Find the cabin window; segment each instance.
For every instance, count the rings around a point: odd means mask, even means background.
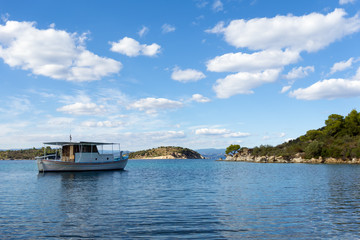
[[[90,152],[94,153],[97,153],[98,151],[97,146],[95,145],[82,145],[81,148],[81,152],[86,153],[92,153]],[[80,153],[80,150],[79,151]]]

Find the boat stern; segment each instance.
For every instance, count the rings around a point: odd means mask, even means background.
[[[44,165],[42,161],[42,159],[37,159],[36,162],[37,160],[37,165],[39,173],[40,172],[44,172],[45,168],[44,170]]]

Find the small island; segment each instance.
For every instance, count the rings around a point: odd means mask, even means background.
[[[238,145],[230,145],[226,150],[226,157],[225,161],[243,161],[250,162],[273,163],[339,163],[360,164],[360,113],[353,109],[346,117],[336,114],[331,114],[325,122],[325,126],[316,130],[308,130],[305,135],[276,146],[262,145],[258,147],[250,148],[242,148]]]
[[[129,159],[204,159],[204,157],[196,151],[186,148],[170,146],[161,146],[161,147],[133,152],[132,151],[129,155]]]

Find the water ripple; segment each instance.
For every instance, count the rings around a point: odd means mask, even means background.
[[[348,239],[358,239],[360,223],[360,166],[338,165],[274,164],[228,163],[205,160],[167,160],[145,161],[130,161],[126,171],[70,173],[55,173],[37,174],[34,161],[2,161],[0,171],[2,182],[0,186],[0,239],[107,239],[131,239],[135,238],[154,239],[244,239],[249,238],[292,239],[321,239],[325,238]]]

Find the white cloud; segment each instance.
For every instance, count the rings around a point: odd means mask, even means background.
[[[152,132],[147,134],[150,135],[152,139],[156,140],[160,140],[173,139],[182,138],[186,137],[186,133],[185,135],[184,131],[165,131],[161,132]]]
[[[149,28],[145,26],[144,26],[140,29],[142,30],[139,30],[138,34],[141,38],[142,37],[148,33],[149,32]]]
[[[286,86],[285,86],[281,89],[281,93],[284,93],[291,89],[292,86],[290,85]]]
[[[233,132],[227,129],[208,128],[203,128],[199,129],[196,129],[195,132],[196,135],[215,136],[221,136],[231,138],[233,138],[246,137],[251,135],[248,133],[237,132]]]
[[[114,128],[125,125],[124,124],[124,123],[120,121],[86,121],[81,124],[81,125],[85,127],[101,127]]]
[[[314,72],[315,71],[314,66],[309,66],[305,67],[300,67],[294,68],[286,75],[283,77],[290,80],[295,79],[303,78],[307,76],[310,72]]]
[[[223,2],[222,4],[221,0],[214,0],[212,7],[212,9],[216,12],[224,11],[223,10]]]
[[[174,109],[183,107],[183,103],[178,101],[171,100],[163,98],[145,98],[134,102],[133,103],[129,105],[129,108],[137,109],[141,111],[144,111],[149,114],[153,114],[157,112],[159,110]]]
[[[326,47],[335,41],[360,30],[360,19],[358,14],[353,17],[346,18],[347,13],[342,9],[335,9],[334,11],[325,15],[318,13],[312,13],[307,15],[299,16],[288,15],[286,16],[278,16],[271,18],[256,18],[248,20],[241,19],[231,21],[226,27],[224,22],[219,22],[216,26],[205,31],[209,33],[223,34],[227,43],[238,48],[247,48],[254,51],[259,51],[252,53],[228,53],[214,58],[207,62],[207,70],[217,72],[239,72],[236,74],[229,75],[222,79],[218,79],[213,88],[219,98],[226,98],[238,94],[248,94],[253,93],[252,89],[268,82],[272,82],[276,81],[284,66],[298,62],[302,51],[314,52]],[[289,80],[307,76],[309,73],[315,71],[313,66],[294,68],[284,77]],[[282,92],[288,91],[290,87],[282,88]]]
[[[225,27],[224,29],[225,23],[222,21],[221,21],[217,23],[213,28],[205,30],[205,32],[209,33],[218,34],[223,34],[225,31]]]
[[[289,95],[298,99],[308,100],[329,99],[344,98],[355,97],[360,96],[360,74],[357,74],[353,80],[345,79],[330,79],[317,82],[310,86],[306,88],[300,88],[289,93]]]
[[[0,56],[6,64],[12,67],[19,67],[24,70],[30,70],[33,74],[46,76],[56,79],[63,79],[71,81],[87,81],[98,80],[111,74],[118,73],[122,67],[121,63],[112,59],[101,57],[85,49],[84,41],[86,40],[86,34],[79,36],[75,33],[69,33],[65,31],[51,28],[42,30],[36,28],[34,22],[29,22],[7,21],[5,25],[0,25]]]
[[[229,133],[230,131],[226,129],[214,129],[204,128],[200,128],[202,129],[197,129],[195,132],[196,135],[223,135]]]
[[[228,53],[210,60],[207,63],[207,70],[215,72],[248,72],[259,71],[271,68],[277,68],[282,67],[289,64],[297,62],[301,58],[298,52],[287,50],[283,51],[281,50],[265,50],[263,51],[257,52],[250,54],[240,52],[236,53]]]
[[[225,27],[222,21],[212,29],[205,31],[211,33],[219,33],[224,34],[225,39],[229,44],[238,48],[245,47],[253,50],[276,49],[280,49],[289,48],[293,51],[304,51],[313,52],[321,49],[333,42],[340,39],[345,36],[351,34],[360,30],[360,20],[358,14],[351,18],[344,18],[348,14],[342,9],[335,9],[334,11],[325,15],[318,13],[312,13],[308,15],[300,16],[294,16],[290,15],[284,16],[278,16],[271,18],[256,18],[248,20],[241,19],[231,21],[229,25]]]
[[[162,33],[168,33],[173,32],[177,29],[175,27],[169,24],[163,24],[162,27]]]
[[[186,82],[197,81],[206,77],[201,71],[196,70],[192,69],[188,69],[182,70],[177,67],[173,69],[173,72],[171,76],[172,79],[177,81],[185,83]]]
[[[338,62],[333,65],[331,69],[330,74],[334,74],[335,72],[342,71],[351,67],[353,63],[354,59],[355,58],[351,58],[346,61],[344,61]]]
[[[350,3],[355,3],[355,0],[339,0],[339,4],[342,5]]]
[[[134,39],[127,37],[123,37],[125,38],[121,39],[117,42],[110,42],[111,46],[111,51],[126,55],[130,57],[135,57],[140,55],[151,56],[155,56],[160,53],[160,49],[161,49],[160,45],[159,45],[155,43],[151,44],[152,45],[141,44],[137,41]]]
[[[205,97],[200,94],[193,94],[191,100],[192,101],[203,103],[210,102],[211,100],[209,98]]]
[[[107,111],[103,105],[98,105],[94,103],[87,103],[77,102],[77,103],[66,105],[57,109],[57,111],[62,112],[69,114],[76,115],[98,115],[103,113]]]
[[[266,83],[274,82],[278,77],[282,69],[269,69],[262,72],[253,73],[245,72],[239,72],[239,73],[226,76],[224,79],[218,79],[213,87],[213,88],[216,93],[218,98],[228,98],[234,95],[239,94],[249,94],[253,93],[252,89]]]
[[[250,136],[250,133],[236,132],[234,132],[232,133],[225,134],[225,137],[227,137],[240,138]]]

